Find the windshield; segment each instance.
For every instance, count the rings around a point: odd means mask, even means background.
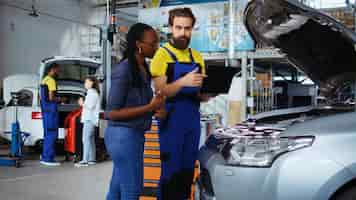
[[[58,80],[66,80],[83,82],[85,78],[89,75],[91,75],[95,74],[96,70],[97,69],[88,66],[76,64],[60,64],[60,70],[58,78]]]
[[[72,81],[83,83],[85,78],[89,75],[95,75],[100,65],[99,63],[84,60],[72,59],[56,59],[58,60],[54,60],[48,61],[46,62],[44,68],[40,70],[42,71],[40,73],[42,78],[47,75],[50,66],[54,63],[55,63],[60,66],[59,67],[59,73],[57,79],[58,80],[63,81],[67,81],[74,82]]]

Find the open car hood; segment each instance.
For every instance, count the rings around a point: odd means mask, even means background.
[[[356,54],[354,45],[356,41],[356,36],[353,32],[338,21],[327,15],[317,10],[308,7],[294,0],[251,0],[245,10],[244,17],[245,25],[252,36],[257,43],[267,46],[273,46],[280,49],[291,63],[311,78],[320,87],[321,95],[330,96],[348,80],[355,80],[356,76]]]

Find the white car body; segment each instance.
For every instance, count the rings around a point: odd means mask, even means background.
[[[0,110],[0,122],[0,137],[4,138],[11,141],[11,126],[15,119],[15,107],[9,104],[11,101],[11,92],[16,92],[25,90],[29,93],[32,93],[32,98],[31,105],[23,106],[24,105],[18,106],[18,121],[20,125],[21,132],[29,134],[24,143],[25,146],[34,146],[39,144],[39,142],[43,141],[43,129],[40,104],[39,88],[41,80],[44,76],[45,69],[52,63],[58,63],[62,68],[70,65],[76,67],[77,65],[81,67],[84,66],[89,69],[86,65],[91,66],[96,75],[101,64],[101,63],[88,58],[76,57],[62,57],[56,56],[43,60],[40,65],[39,74],[23,74],[13,75],[5,78],[3,83],[4,87],[4,101],[6,106]],[[73,102],[69,104],[59,106],[59,112],[64,111],[67,113],[79,107],[74,99],[85,94],[85,90],[81,81],[68,80],[60,80],[57,82],[58,86],[58,95],[73,96]],[[60,125],[58,139],[64,139],[65,133],[63,125]],[[65,118],[65,115],[61,116]]]

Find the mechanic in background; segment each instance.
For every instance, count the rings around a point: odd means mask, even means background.
[[[61,98],[57,97],[57,84],[56,79],[59,73],[59,65],[53,62],[47,69],[46,75],[43,79],[40,86],[40,92],[41,108],[43,125],[44,133],[44,137],[43,148],[40,163],[46,166],[60,166],[59,162],[55,161],[55,146],[58,135],[59,121],[58,105],[61,101]]]

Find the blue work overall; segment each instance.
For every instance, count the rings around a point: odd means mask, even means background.
[[[194,168],[197,157],[200,134],[200,103],[197,97],[200,88],[192,87],[184,87],[176,96],[168,99],[165,106],[168,114],[166,119],[160,121],[160,128],[159,135],[161,159],[161,172],[159,198],[161,200],[177,200],[188,199],[190,195],[191,187],[194,175]],[[163,47],[170,55],[175,62],[170,64],[173,65],[173,77],[168,77],[167,83],[175,81],[200,66],[194,62],[191,50],[189,48],[191,63],[183,63],[179,62],[174,54],[168,49]]]
[[[41,103],[42,117],[44,133],[44,138],[42,155],[41,160],[47,162],[54,162],[55,158],[55,146],[56,140],[58,136],[59,114],[58,113],[58,104],[55,102],[49,101],[49,93],[47,85],[41,85],[40,88]]]

